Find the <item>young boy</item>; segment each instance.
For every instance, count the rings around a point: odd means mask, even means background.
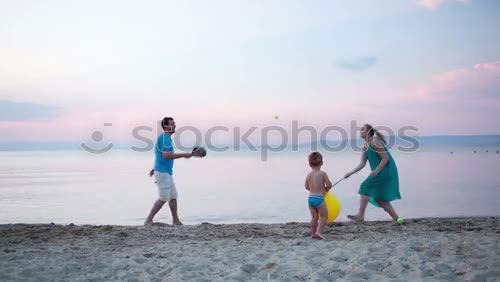
[[[323,164],[322,155],[318,152],[312,152],[308,157],[309,164],[312,170],[307,176],[305,182],[305,189],[310,192],[308,200],[309,208],[312,217],[311,222],[311,237],[314,239],[326,239],[323,235],[323,230],[328,217],[328,211],[324,199],[324,194],[332,188],[332,184],[325,172],[320,169]],[[318,223],[318,212],[321,217]]]

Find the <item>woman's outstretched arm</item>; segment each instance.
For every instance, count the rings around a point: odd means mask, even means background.
[[[354,169],[350,172],[345,175],[344,178],[347,178],[363,169],[365,167],[367,160],[366,154],[364,150],[362,152],[361,161],[359,165]]]

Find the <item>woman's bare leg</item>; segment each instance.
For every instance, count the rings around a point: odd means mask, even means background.
[[[368,197],[365,195],[359,195],[361,196],[360,201],[360,205],[359,210],[357,215],[348,215],[348,218],[357,221],[364,221],[364,219],[366,208],[368,204]]]
[[[358,215],[357,215],[359,219],[364,220],[364,219],[366,208],[368,204],[368,197],[365,195],[361,195],[360,201],[360,205],[358,213]]]
[[[398,216],[396,212],[392,206],[390,202],[389,202],[378,200],[377,202],[382,206],[387,213],[391,216],[394,221],[397,221],[399,216]]]

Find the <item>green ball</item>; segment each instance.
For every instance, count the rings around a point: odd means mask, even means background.
[[[397,220],[397,223],[402,224],[404,221],[405,220],[401,217],[400,216]]]

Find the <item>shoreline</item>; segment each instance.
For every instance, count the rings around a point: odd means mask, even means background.
[[[0,223],[0,228],[15,226],[69,226],[92,227],[103,226],[126,227],[130,227],[134,228],[139,227],[143,227],[143,224],[105,224],[83,223],[73,223],[75,222],[65,223],[46,222],[36,223],[13,222],[9,223]],[[500,215],[497,216],[493,215],[480,215],[476,216],[453,216],[435,217],[437,216],[426,217],[404,218],[404,224],[408,224],[410,222],[433,221],[439,220],[454,221],[468,221],[476,219],[483,220],[493,219],[500,220]],[[233,225],[272,225],[295,224],[309,224],[309,221],[299,221],[277,222],[228,222],[230,223],[218,222],[203,221],[202,222],[182,224],[182,226],[216,225],[230,226]],[[362,224],[378,223],[376,224],[392,223],[392,221],[388,215],[385,219],[365,220]],[[327,226],[340,226],[354,222],[346,217],[340,221],[338,218],[332,223],[327,224]],[[158,221],[154,221],[155,226],[174,226],[170,222]]]
[[[484,280],[500,278],[500,217],[460,217],[456,218],[425,218],[407,219],[404,224],[398,225],[388,221],[369,221],[364,223],[342,222],[327,225],[325,232],[327,240],[313,240],[309,238],[309,224],[295,222],[275,224],[246,223],[242,224],[213,224],[207,223],[179,226],[157,223],[149,229],[139,226],[99,225],[0,224],[0,281],[97,280],[129,280],[134,281],[176,279],[204,281],[220,280],[243,281],[282,280],[389,280],[393,279]]]

